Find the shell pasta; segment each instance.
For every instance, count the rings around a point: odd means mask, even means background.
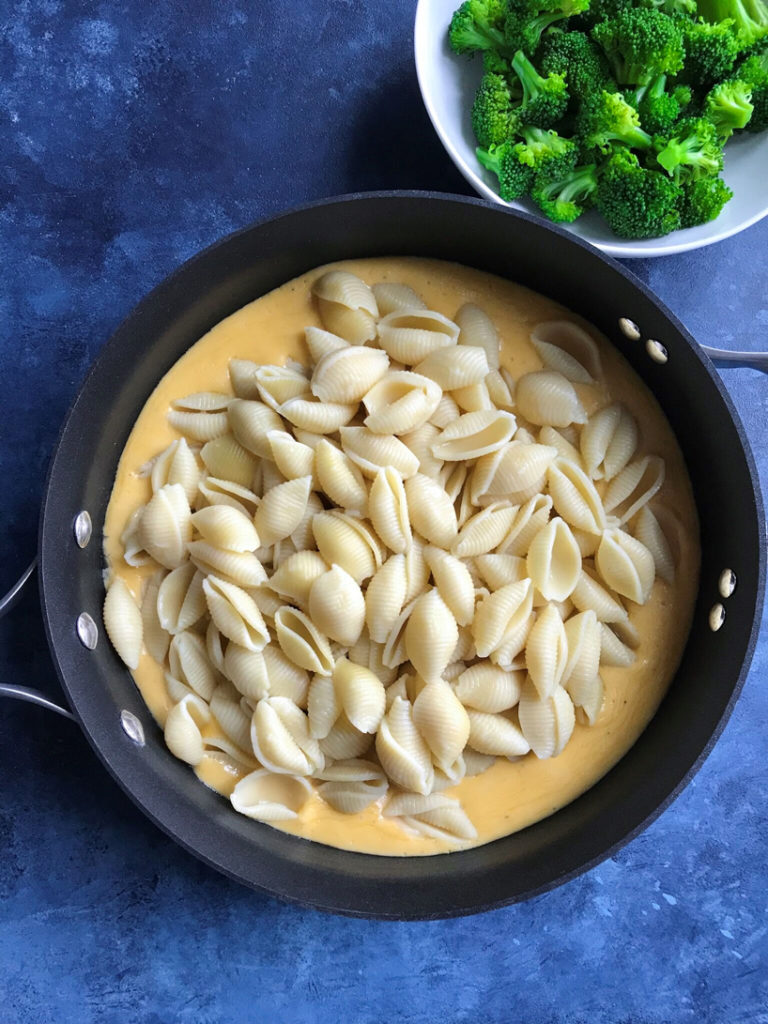
[[[674,439],[657,449],[625,391],[614,392],[609,368],[618,357],[557,307],[544,303],[512,345],[488,274],[470,292],[420,291],[418,274],[375,277],[377,260],[363,277],[341,264],[293,282],[292,300],[307,318],[267,363],[244,342],[222,353],[229,381],[199,379],[196,390],[169,395],[161,441],[143,465],[121,465],[107,518],[105,628],[117,653],[138,681],[155,679],[155,704],[169,750],[230,799],[233,810],[271,826],[333,844],[333,832],[311,824],[332,821],[347,848],[418,855],[466,848],[503,834],[517,793],[490,782],[552,759],[564,760],[604,743],[603,725],[634,697],[635,675],[648,660],[654,622],[665,606],[684,624],[689,618],[699,554],[683,527],[696,521],[681,463],[667,466]],[[123,473],[143,498],[117,515]],[[578,794],[564,787],[548,796],[549,813]],[[665,668],[667,685],[683,645],[679,634]],[[493,796],[479,802],[485,778]]]

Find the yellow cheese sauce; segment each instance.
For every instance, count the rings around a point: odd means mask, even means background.
[[[479,833],[471,845],[480,845],[528,826],[563,807],[596,783],[632,746],[655,713],[673,677],[685,644],[698,584],[699,558],[697,517],[684,460],[667,420],[649,391],[622,358],[591,326],[550,300],[504,279],[456,264],[416,258],[374,258],[333,264],[356,274],[370,284],[383,281],[402,282],[417,290],[430,308],[452,317],[465,302],[475,302],[491,316],[501,337],[501,360],[515,378],[542,365],[528,337],[536,322],[567,318],[587,328],[600,346],[604,375],[612,399],[626,404],[641,428],[639,452],[662,455],[666,465],[666,481],[657,499],[677,516],[683,526],[675,584],[656,581],[649,602],[641,607],[630,603],[630,618],[641,636],[635,663],[627,668],[602,668],[606,701],[594,727],[578,725],[561,756],[540,761],[532,753],[514,763],[500,758],[483,774],[465,780],[445,793],[458,798]],[[227,363],[234,357],[279,364],[290,358],[308,362],[303,330],[308,325],[322,326],[310,294],[311,283],[329,268],[324,266],[293,280],[228,317],[192,346],[162,379],[146,403],[130,435],[120,461],[106,517],[104,547],[107,563],[140,600],[143,583],[157,566],[129,567],[123,560],[124,548],[119,539],[132,512],[151,498],[150,481],[139,469],[180,435],[166,421],[171,400],[199,391],[231,392]],[[379,804],[355,815],[343,815],[313,795],[296,818],[273,826],[323,844],[379,855],[423,855],[447,852],[457,844],[408,832],[394,820],[381,817]],[[146,652],[133,676],[151,712],[162,727],[170,705],[161,667]],[[208,756],[195,770],[202,781],[227,796],[238,777]]]

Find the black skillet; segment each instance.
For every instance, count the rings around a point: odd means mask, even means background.
[[[741,423],[713,365],[674,316],[629,271],[573,236],[524,214],[475,200],[428,193],[382,193],[322,201],[242,230],[191,259],[141,302],[101,351],[71,408],[52,460],[42,508],[39,547],[41,601],[49,643],[70,708],[106,768],[142,810],[180,845],[233,879],[293,901],[352,915],[397,919],[450,917],[517,902],[565,882],[612,854],[664,810],[696,772],[720,734],[743,685],[756,641],[765,575],[764,516],[754,463]],[[120,453],[135,419],[159,379],[194,341],[227,315],[289,279],[330,260],[378,255],[415,255],[456,261],[518,281],[578,312],[604,332],[653,391],[673,426],[686,458],[701,519],[701,584],[691,633],[678,674],[657,715],[629,753],[600,783],[558,813],[516,834],[476,849],[434,858],[383,858],[346,852],[307,842],[235,814],[226,800],[201,785],[188,768],[169,753],[130,676],[103,635],[100,612],[103,600],[101,536],[105,510]],[[9,685],[5,693],[46,702],[42,695]]]

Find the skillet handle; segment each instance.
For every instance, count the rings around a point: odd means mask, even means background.
[[[0,697],[10,697],[30,702],[61,715],[74,721],[74,716],[71,711],[61,706],[40,691],[32,688],[10,684],[0,683]],[[19,600],[26,585],[33,575],[37,564],[35,559],[29,566],[7,594],[0,598],[0,618],[9,613]]]
[[[743,367],[755,369],[768,373],[768,352],[739,352],[702,346],[703,350],[718,368],[732,368]]]

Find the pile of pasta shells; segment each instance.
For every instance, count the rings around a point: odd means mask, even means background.
[[[627,608],[648,601],[656,576],[671,584],[675,569],[673,529],[649,504],[665,480],[663,459],[638,452],[638,427],[628,410],[609,401],[596,344],[583,329],[565,320],[539,324],[530,335],[543,367],[514,380],[500,364],[500,340],[491,319],[476,305],[464,305],[452,319],[429,309],[410,287],[392,282],[369,286],[347,271],[331,270],[312,285],[323,328],[305,328],[309,364],[264,365],[232,358],[229,369],[233,394],[199,393],[177,399],[167,415],[180,437],[146,466],[153,497],[131,517],[122,539],[128,564],[159,566],[137,601],[121,578],[114,575],[103,606],[107,635],[128,667],[135,670],[144,651],[163,666],[172,706],[164,726],[169,750],[192,766],[214,756],[237,778],[230,798],[235,809],[263,822],[293,819],[314,794],[342,813],[356,814],[377,801],[382,813],[412,831],[462,844],[477,834],[458,800],[444,792],[500,758],[557,757],[568,742],[577,721],[593,725],[604,701],[600,667],[630,665],[639,640]],[[588,417],[582,397],[589,391],[594,412]]]

